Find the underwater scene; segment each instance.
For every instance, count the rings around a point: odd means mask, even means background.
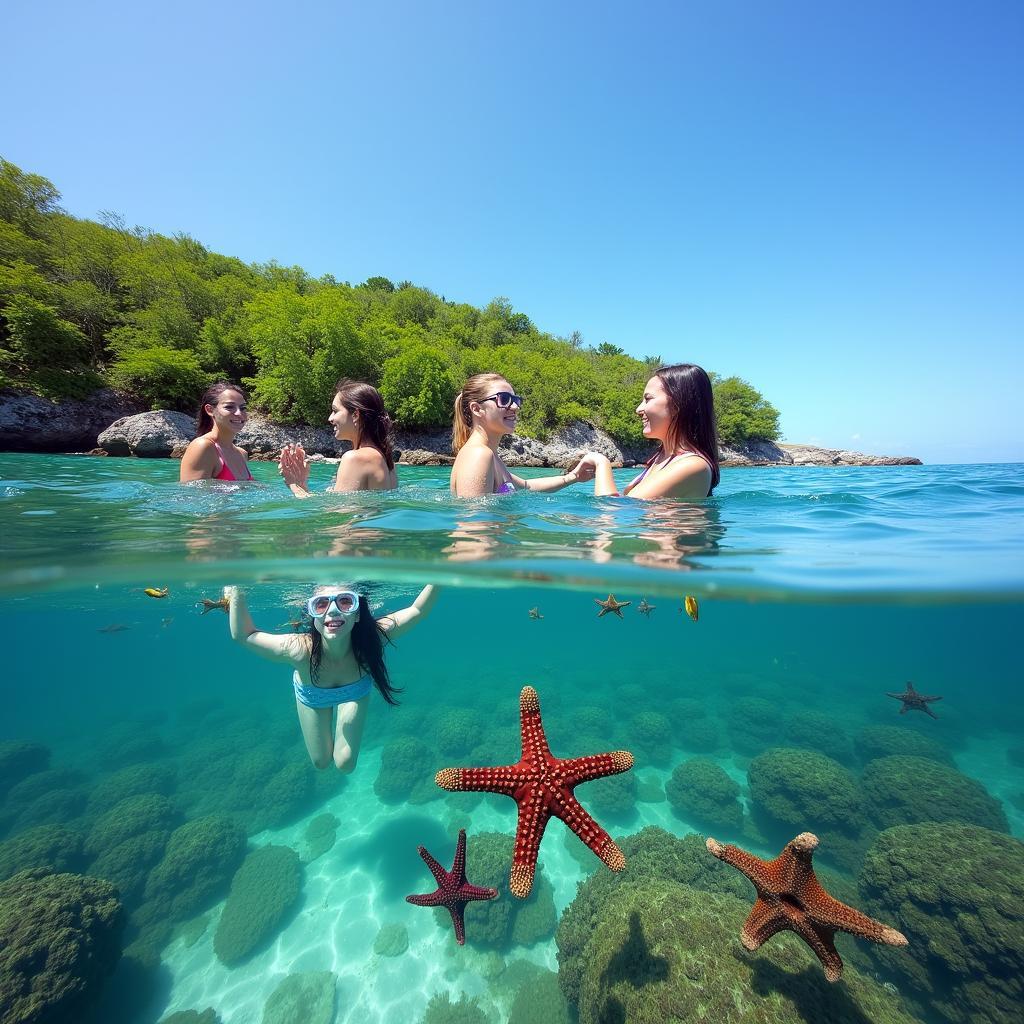
[[[725,469],[714,498],[692,504],[596,498],[585,488],[454,501],[445,467],[402,467],[399,491],[291,498],[272,464],[253,463],[256,485],[179,486],[174,461],[0,454],[1,606],[5,652],[0,723],[0,1020],[120,1024],[651,1024],[669,1021],[996,1024],[1019,1020],[1024,991],[1024,707],[1018,633],[1024,610],[1024,466]],[[432,584],[430,608],[382,650],[397,706],[373,688],[342,760],[337,747],[314,764],[289,666],[233,641],[223,588],[237,587],[261,633],[309,634],[311,595],[361,594],[375,619],[408,607]],[[334,468],[313,466],[313,487],[324,490]]]

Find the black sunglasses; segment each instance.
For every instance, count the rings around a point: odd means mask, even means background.
[[[523,398],[513,393],[503,391],[497,393],[482,400],[483,401],[494,400],[499,408],[510,408],[513,404],[521,408],[523,403]]]

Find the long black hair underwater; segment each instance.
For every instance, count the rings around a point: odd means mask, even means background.
[[[389,705],[396,706],[400,703],[394,695],[403,691],[391,684],[389,673],[384,660],[384,645],[391,642],[373,615],[365,595],[359,594],[359,618],[353,625],[351,634],[352,648],[358,665],[364,674],[369,673],[382,697]],[[318,682],[323,645],[322,635],[313,623],[311,627],[310,679],[315,686]]]

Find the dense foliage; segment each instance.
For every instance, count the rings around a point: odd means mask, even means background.
[[[0,383],[53,398],[81,397],[106,383],[137,395],[154,407],[191,410],[204,385],[217,377],[244,381],[251,389],[252,405],[283,423],[320,423],[325,418],[337,378],[348,375],[379,385],[397,423],[410,428],[449,425],[453,398],[465,375],[488,369],[505,374],[528,399],[520,420],[524,433],[542,436],[573,419],[590,419],[623,442],[641,439],[634,408],[657,357],[638,361],[608,342],[589,348],[577,332],[564,341],[542,332],[502,297],[481,308],[448,300],[424,288],[375,276],[356,287],[271,262],[255,266],[212,252],[187,235],[166,236],[128,227],[114,215],[99,223],[68,216],[58,205],[60,194],[51,182],[0,159]],[[751,385],[735,377],[714,380],[721,435],[725,442],[778,438],[778,413]]]

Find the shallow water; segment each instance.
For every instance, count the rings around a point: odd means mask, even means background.
[[[448,795],[431,781],[443,765],[513,763],[518,757],[518,694],[527,683],[537,688],[552,749],[559,757],[621,748],[635,753],[634,788],[588,782],[576,794],[617,841],[655,825],[679,837],[695,830],[769,856],[795,831],[816,830],[822,841],[816,860],[849,902],[876,898],[857,878],[881,824],[934,821],[937,805],[1024,836],[1023,712],[1016,630],[1024,603],[1024,466],[727,470],[714,499],[691,506],[592,498],[581,486],[560,494],[452,502],[444,469],[404,469],[399,493],[291,500],[270,464],[254,466],[259,487],[177,487],[175,462],[2,455],[0,465],[4,557],[0,595],[8,651],[0,741],[34,741],[48,747],[50,775],[37,768],[0,802],[0,855],[29,830],[60,822],[87,843],[68,863],[75,872],[116,874],[128,912],[127,955],[105,989],[95,1019],[150,1024],[177,1010],[214,1008],[225,1024],[257,1023],[279,983],[295,972],[332,971],[336,985],[331,1021],[418,1022],[440,991],[475,997],[486,1020],[524,1022],[521,992],[541,991],[559,965],[553,927],[591,871],[607,872],[557,820],[546,828],[534,901],[513,916],[504,938],[476,904],[466,912],[467,945],[455,946],[450,923],[403,900],[435,887],[416,846],[450,866],[459,827],[469,832],[470,880],[482,834],[515,832],[515,805],[505,797]],[[433,614],[389,651],[388,663],[403,704],[391,710],[374,694],[358,769],[348,776],[310,766],[297,725],[287,668],[259,660],[231,643],[223,612],[199,613],[225,582],[244,584],[260,628],[288,630],[313,582],[353,581],[367,590],[377,611],[401,607],[428,581],[444,586]],[[254,951],[229,967],[214,950],[231,871],[184,912],[174,910],[174,887],[155,885],[171,831],[207,814],[225,815],[253,849],[273,843],[303,855],[298,894]],[[895,1020],[1004,1020],[1002,981],[962,991],[952,962],[933,965],[930,983],[954,994],[930,999],[916,961],[878,957],[868,942],[843,940],[846,992],[871,1020],[860,984],[874,986]],[[750,792],[751,761],[778,746],[828,751],[862,818],[845,828],[811,799],[791,829]],[[985,790],[948,793],[914,808],[866,796],[877,725],[900,727],[893,754],[924,741]],[[709,758],[739,785],[742,823],[712,825],[664,793],[675,768],[695,755]],[[738,1001],[722,1019],[821,1020],[806,996],[777,1008],[761,976],[737,983]],[[151,797],[113,815],[154,814],[130,857],[110,838],[107,814],[123,794]],[[886,697],[909,681],[938,701],[935,720]],[[306,829],[324,812],[338,819],[333,845],[314,859]],[[808,993],[829,988],[814,960],[792,942]],[[727,952],[756,965],[784,937],[749,955],[738,945],[744,910],[732,908],[736,937]],[[408,948],[396,956],[376,944],[382,925],[404,927]],[[589,993],[582,1019],[613,1019],[613,1002]],[[611,592],[630,606],[599,619],[594,601]],[[414,753],[404,776],[380,767],[404,748]],[[1008,917],[1024,922],[1019,888],[1003,902]],[[938,902],[934,926],[964,912]],[[681,609],[686,593],[698,597],[699,622]],[[899,911],[881,902],[869,909],[886,921]],[[925,790],[959,783],[959,776],[936,778]],[[142,588],[167,586],[168,597],[154,600]],[[314,484],[330,480],[330,467],[315,466]],[[656,607],[648,618],[636,613],[641,597]]]

